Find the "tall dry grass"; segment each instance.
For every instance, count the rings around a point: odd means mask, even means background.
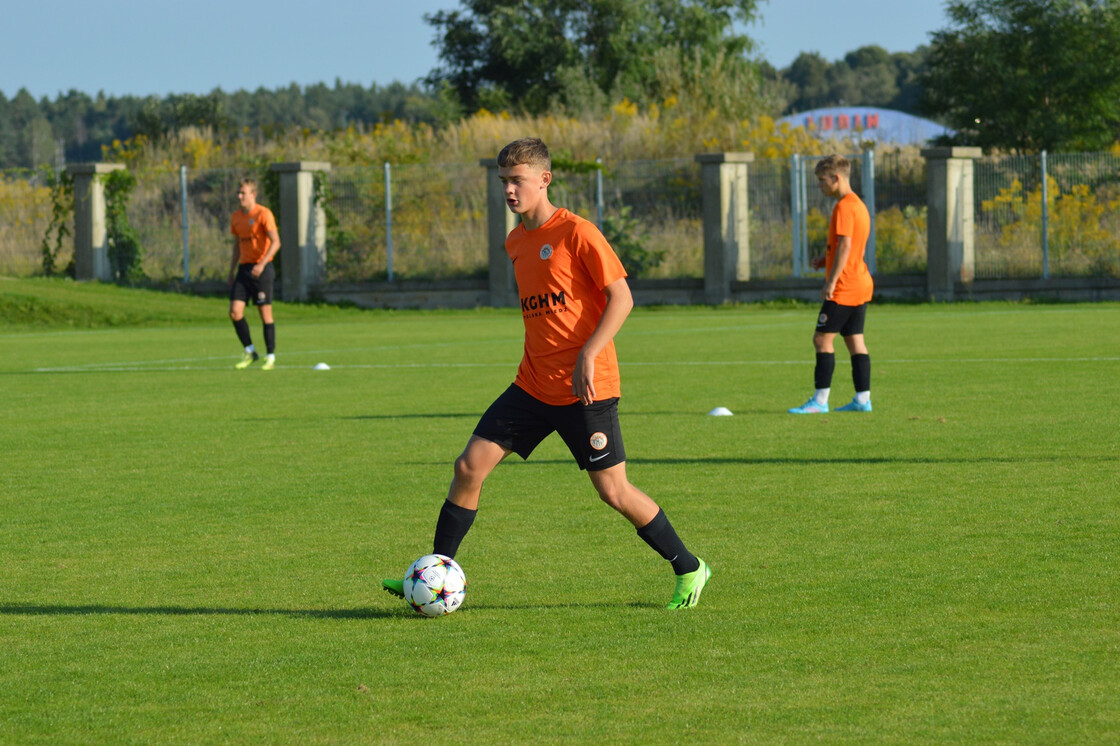
[[[40,184],[36,176],[26,172],[0,173],[0,276],[28,276],[41,272],[42,262],[41,245],[50,224],[52,211],[49,187]],[[72,259],[72,241],[64,240],[57,260],[59,267],[65,267]],[[72,219],[67,229],[73,234]]]

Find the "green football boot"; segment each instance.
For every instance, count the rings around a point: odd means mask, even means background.
[[[676,576],[676,585],[672,600],[665,608],[670,609],[692,608],[698,604],[702,592],[712,573],[708,565],[701,559],[697,558],[701,564],[696,571]]]
[[[391,579],[382,579],[382,589],[395,596],[404,599],[403,580]]]
[[[259,354],[255,352],[245,352],[242,358],[235,366],[236,369],[243,369],[247,368],[259,359]]]

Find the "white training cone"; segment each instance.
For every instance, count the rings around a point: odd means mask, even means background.
[[[320,362],[313,366],[313,370],[330,370],[330,366],[324,362]]]
[[[712,416],[730,416],[733,414],[727,407],[720,406],[711,410],[708,414]]]

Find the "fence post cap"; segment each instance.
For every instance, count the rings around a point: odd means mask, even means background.
[[[73,175],[87,175],[102,174],[125,169],[127,165],[120,163],[79,163],[66,165],[66,170]]]
[[[982,157],[982,148],[978,147],[964,146],[947,146],[922,149],[920,151],[920,155],[927,160],[957,158],[963,158],[974,159]]]
[[[723,163],[749,163],[754,161],[754,152],[718,152],[716,153],[704,153],[695,155],[694,160],[699,163],[712,163],[716,164]]]
[[[273,163],[270,167],[271,171],[282,173],[287,173],[309,171],[331,171],[331,164],[328,162],[306,161],[298,161],[294,162]]]

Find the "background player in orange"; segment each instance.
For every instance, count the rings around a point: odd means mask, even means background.
[[[453,557],[475,518],[484,480],[512,452],[525,459],[552,431],[560,434],[582,470],[586,470],[601,499],[628,519],[645,542],[672,564],[677,583],[668,609],[694,607],[711,573],[707,565],[688,551],[658,504],[628,481],[617,407],[621,384],[613,339],[634,305],[622,263],[594,224],[550,202],[547,190],[552,179],[550,153],[541,139],[527,138],[508,144],[498,156],[499,173],[509,209],[521,217],[521,223],[507,236],[505,247],[513,263],[525,329],[524,352],[514,383],[483,414],[461,455],[455,460],[453,480],[437,521],[433,551]],[[402,595],[402,581],[389,579],[382,586],[396,595]]]
[[[864,327],[867,305],[873,295],[873,282],[864,259],[864,253],[870,230],[870,217],[865,205],[850,187],[850,162],[842,156],[834,154],[826,157],[817,164],[815,171],[821,193],[838,200],[830,220],[826,256],[814,258],[812,264],[815,268],[826,267],[826,282],[821,292],[822,304],[813,340],[816,353],[814,376],[815,392],[804,405],[790,409],[790,413],[801,414],[825,413],[829,411],[828,400],[835,363],[833,340],[838,333],[842,336],[850,353],[855,394],[853,400],[836,411],[872,412],[870,396],[870,358],[864,339]]]
[[[250,298],[257,307],[262,320],[267,356],[262,368],[269,371],[275,366],[275,328],[272,310],[273,289],[275,274],[272,260],[281,246],[274,216],[270,209],[256,203],[257,187],[255,180],[246,178],[241,180],[237,194],[240,205],[231,218],[231,231],[235,237],[228,281],[231,287],[229,314],[239,339],[244,346],[244,355],[235,367],[245,369],[260,358],[251,339],[248,323],[244,318],[244,309]]]

